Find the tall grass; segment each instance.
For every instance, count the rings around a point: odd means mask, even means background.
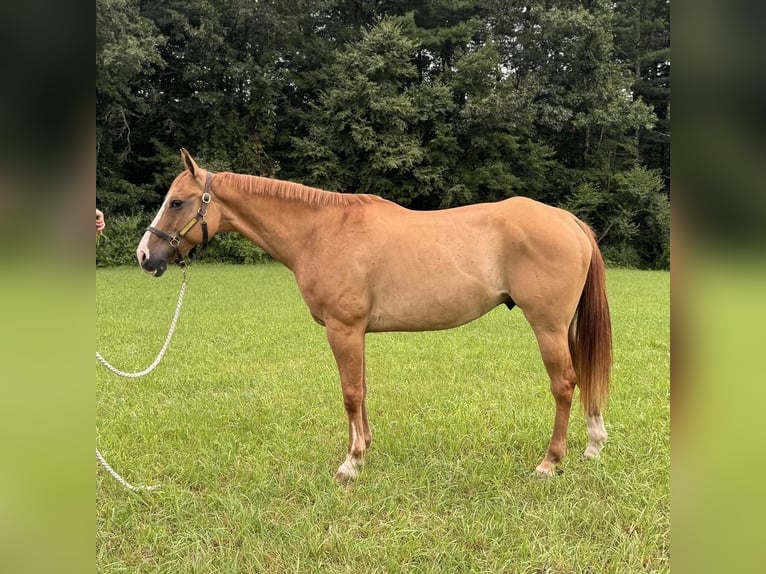
[[[535,341],[520,311],[499,308],[471,324],[446,332],[367,335],[368,407],[374,439],[359,479],[347,489],[332,483],[332,475],[345,455],[347,426],[335,365],[322,328],[312,322],[288,270],[275,264],[249,266],[199,265],[189,269],[189,286],[177,332],[163,363],[151,374],[139,380],[120,379],[96,365],[97,445],[112,465],[131,483],[161,483],[161,490],[141,497],[131,494],[100,469],[96,468],[96,554],[99,573],[398,572],[669,572],[669,274],[662,272],[610,270],[607,278],[614,326],[615,360],[612,393],[605,420],[611,438],[598,461],[581,459],[587,438],[582,414],[573,408],[568,455],[555,479],[541,480],[530,476],[546,449],[552,427],[553,403]],[[180,285],[180,272],[174,267],[160,280],[130,268],[97,269],[97,350],[123,370],[140,370],[152,361],[166,334]]]

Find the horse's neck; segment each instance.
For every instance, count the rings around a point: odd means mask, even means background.
[[[309,241],[315,227],[315,220],[319,215],[319,211],[300,200],[269,193],[247,190],[236,181],[222,189],[221,198],[226,207],[221,229],[237,232],[255,243],[288,267],[292,269],[302,249]],[[241,179],[240,184],[247,180]]]

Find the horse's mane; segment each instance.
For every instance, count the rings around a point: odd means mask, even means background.
[[[298,201],[315,207],[330,206],[360,205],[380,200],[376,195],[342,193],[327,191],[292,182],[257,176],[224,172],[219,175],[226,184],[234,186],[245,193],[258,195],[275,197],[281,199]]]

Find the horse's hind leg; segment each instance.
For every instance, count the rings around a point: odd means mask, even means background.
[[[607,434],[602,415],[600,411],[586,412],[586,417],[588,444],[583,454],[584,458],[597,458],[604,446],[607,440]],[[576,325],[574,321],[570,324],[569,333],[569,343],[570,353],[573,357],[574,350],[576,346]]]
[[[567,448],[567,434],[572,400],[576,379],[567,338],[568,326],[562,326],[555,328],[545,323],[539,324],[530,321],[539,344],[541,355],[550,379],[550,386],[555,402],[556,408],[552,435],[545,458],[536,468],[536,474],[540,476],[552,476],[556,466],[565,456]]]
[[[597,458],[601,451],[607,440],[607,434],[601,413],[588,414],[586,419],[588,439],[588,444],[583,455],[586,458]]]

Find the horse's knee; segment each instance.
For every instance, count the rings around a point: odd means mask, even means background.
[[[364,396],[362,389],[352,388],[343,388],[343,401],[346,411],[350,413],[354,412],[361,407]]]

